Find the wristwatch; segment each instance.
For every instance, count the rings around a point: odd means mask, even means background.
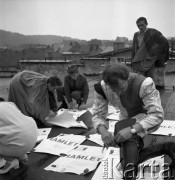
[[[131,126],[131,132],[132,134],[136,134],[137,132],[135,131],[137,130],[132,127],[134,126]]]

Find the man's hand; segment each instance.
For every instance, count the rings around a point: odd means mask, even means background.
[[[111,132],[107,131],[107,129],[102,125],[100,125],[98,129],[98,130],[101,135],[101,137],[106,147],[107,147],[111,145],[113,146],[114,144],[114,138]]]
[[[114,144],[114,138],[111,132],[107,131],[105,133],[101,134],[101,137],[106,147],[111,146],[115,145]]]
[[[126,128],[125,128],[119,131],[118,133],[114,138],[117,143],[119,143],[124,142],[132,137],[131,129],[132,128],[128,127]]]
[[[70,102],[68,105],[69,110],[73,109],[73,102]]]
[[[51,110],[49,110],[49,114],[48,117],[51,118],[56,116],[55,112],[54,112]]]
[[[86,105],[83,101],[79,107],[80,111],[81,110],[87,109],[85,107]]]

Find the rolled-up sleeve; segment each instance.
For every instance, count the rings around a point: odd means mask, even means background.
[[[108,130],[108,123],[107,125],[106,117],[108,113],[108,101],[103,98],[100,94],[95,91],[94,96],[94,103],[92,108],[92,112],[93,116],[92,120],[94,128],[98,130],[99,125],[104,125]]]
[[[143,102],[144,106],[144,107],[147,111],[147,113],[145,117],[143,118],[141,118],[140,122],[139,122],[145,131],[148,131],[155,128],[155,127],[159,127],[159,126],[162,122],[164,118],[164,112],[162,107],[161,102],[159,91],[155,88],[155,85],[152,79],[152,78],[147,77],[143,82],[141,86],[139,95]]]

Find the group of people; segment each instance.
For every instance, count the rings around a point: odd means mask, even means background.
[[[32,71],[28,71],[26,70],[16,74],[12,79],[10,84],[8,101],[15,103],[22,113],[26,115],[34,118],[38,124],[43,123],[47,123],[47,118],[55,116],[57,111],[62,108],[66,108],[73,109],[76,103],[77,103],[79,109],[84,109],[87,102],[89,92],[89,88],[88,84],[87,79],[83,74],[79,73],[77,65],[70,65],[67,70],[67,74],[64,78],[64,86],[60,78],[56,76],[48,77],[42,74]],[[73,104],[73,98],[76,101]]]
[[[0,107],[0,174],[6,174],[10,169],[19,167],[19,161],[25,161],[29,158],[26,153],[32,149],[36,143],[38,134],[38,127],[42,127],[47,124],[48,119],[55,116],[57,111],[61,108],[66,108],[73,109],[76,102],[79,109],[85,109],[88,97],[89,92],[89,88],[88,84],[87,79],[83,74],[79,73],[77,65],[70,65],[67,70],[67,74],[64,79],[64,87],[60,78],[56,76],[48,77],[33,71],[27,71],[27,70],[17,73],[11,80],[9,89],[8,102],[5,102],[3,98],[1,98]],[[73,98],[76,101],[73,105]]]
[[[103,72],[101,81],[94,85],[94,103],[92,109],[92,116],[93,127],[97,133],[101,134],[102,139],[106,147],[113,146],[119,146],[121,150],[123,170],[123,179],[136,179],[139,163],[156,156],[167,154],[172,160],[171,167],[175,167],[175,139],[172,137],[160,136],[155,139],[154,136],[147,135],[158,129],[164,118],[164,112],[162,106],[159,92],[155,86],[153,73],[157,63],[163,66],[167,60],[168,54],[167,45],[165,39],[161,33],[154,29],[147,28],[147,18],[141,17],[136,22],[140,31],[134,35],[133,48],[133,61],[132,59],[133,72],[125,65],[121,63],[106,66]],[[62,107],[73,108],[73,99],[75,99],[79,108],[84,110],[88,97],[89,89],[86,77],[78,72],[77,66],[72,66],[68,68],[64,81],[64,87],[59,77],[48,77],[35,72],[28,71],[24,71],[14,76],[10,84],[9,97],[9,102],[1,102],[0,106],[1,132],[4,132],[4,136],[0,136],[0,174],[6,173],[12,168],[16,168],[19,164],[19,160],[27,160],[26,152],[34,146],[37,136],[37,127],[33,118],[47,124],[46,117],[54,116],[57,110]],[[106,119],[108,112],[108,106],[109,104],[120,110],[120,121],[116,123],[114,133],[108,132],[108,122]],[[15,155],[14,148],[21,149]],[[6,128],[7,124],[11,126],[10,131]],[[6,157],[10,155],[10,160]]]

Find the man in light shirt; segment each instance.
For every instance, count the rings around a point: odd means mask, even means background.
[[[175,163],[175,141],[173,137],[160,136],[155,142],[155,136],[151,136],[147,138],[150,133],[158,129],[164,118],[164,113],[163,109],[161,105],[161,101],[160,96],[158,91],[155,87],[154,81],[149,77],[145,77],[141,75],[135,73],[131,73],[127,67],[123,63],[118,63],[118,64],[107,66],[103,72],[102,81],[94,85],[95,90],[94,99],[94,104],[92,109],[93,117],[92,119],[94,127],[101,136],[105,146],[114,146],[117,144],[121,146],[121,150],[123,155],[123,171],[124,179],[128,179],[130,175],[134,177],[132,179],[136,179],[138,164],[150,158],[164,154],[168,154],[172,160],[172,164]],[[106,117],[108,113],[108,104],[113,106],[120,110],[120,119],[124,121],[125,126],[129,120],[135,119],[135,122],[131,125],[125,127],[117,132],[117,125],[116,123],[114,135],[108,131],[108,122],[106,121]],[[150,142],[145,145],[144,143],[145,139]],[[130,164],[132,166],[127,166]]]

